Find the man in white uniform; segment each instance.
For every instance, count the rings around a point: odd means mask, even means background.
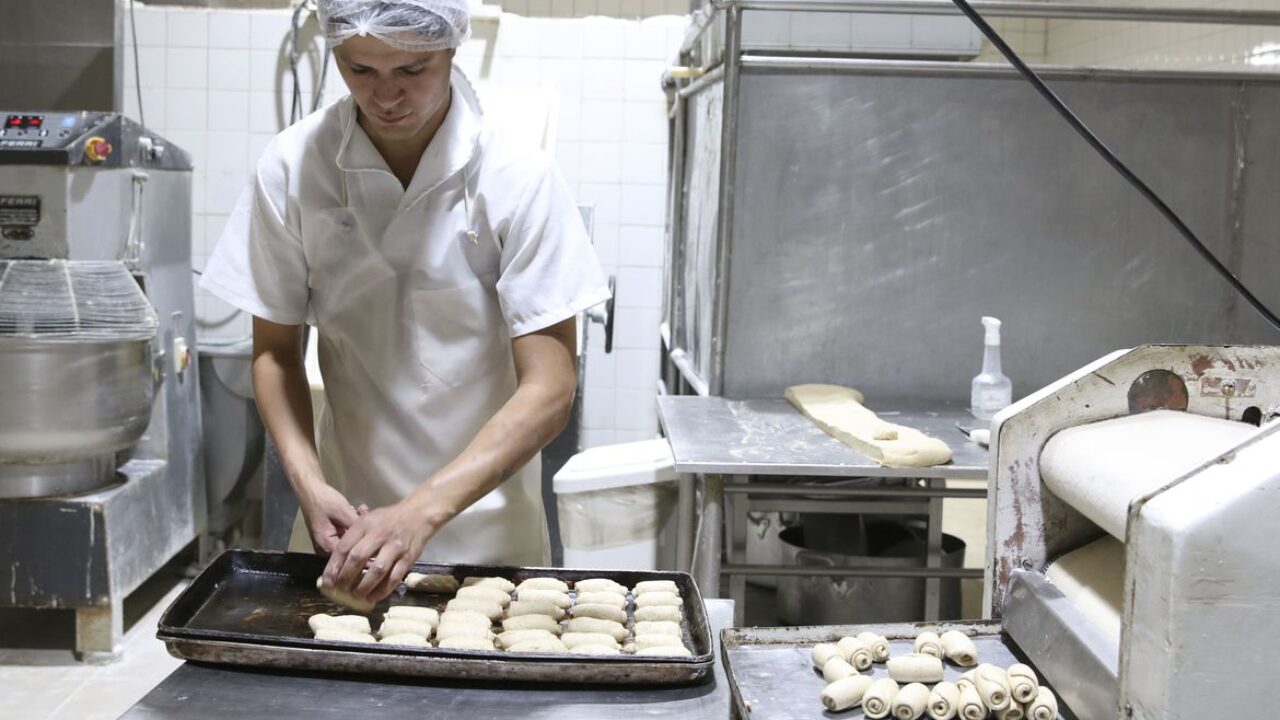
[[[351,95],[278,134],[259,162],[242,223],[232,218],[204,272],[202,286],[254,316],[254,386],[259,410],[277,446],[316,550],[330,555],[325,581],[375,601],[391,593],[418,557],[460,562],[531,565],[549,560],[537,453],[564,427],[575,390],[575,314],[608,298],[596,257],[563,180],[543,153],[512,147],[488,131],[473,89],[452,63],[454,49],[469,36],[466,0],[319,0],[319,19]],[[315,443],[301,341],[304,323],[314,324],[327,400]]]

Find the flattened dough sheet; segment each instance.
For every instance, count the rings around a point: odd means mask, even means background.
[[[836,385],[805,384],[789,387],[785,392],[786,399],[812,421],[829,434],[881,464],[890,467],[927,467],[950,462],[952,455],[947,444],[916,429],[887,422],[862,405],[863,395],[855,389]]]

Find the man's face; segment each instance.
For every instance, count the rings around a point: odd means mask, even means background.
[[[423,131],[429,120],[443,110],[449,102],[450,71],[454,50],[411,52],[397,49],[371,37],[355,36],[345,40],[334,50],[338,68],[363,116],[362,127],[374,138],[394,141],[412,139]]]

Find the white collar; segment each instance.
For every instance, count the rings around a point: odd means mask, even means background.
[[[425,150],[405,195],[405,199],[416,198],[432,190],[464,168],[474,156],[479,142],[483,121],[483,111],[472,85],[456,64],[451,73],[452,102],[444,120]],[[337,168],[345,172],[391,172],[387,164],[357,121],[357,108],[353,98],[349,95],[340,102],[339,114],[343,127],[343,136],[336,155]]]

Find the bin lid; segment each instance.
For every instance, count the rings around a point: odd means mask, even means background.
[[[556,494],[567,494],[675,481],[678,477],[674,469],[674,460],[670,445],[664,437],[649,440],[601,446],[589,449],[572,456],[554,476],[553,489]]]

